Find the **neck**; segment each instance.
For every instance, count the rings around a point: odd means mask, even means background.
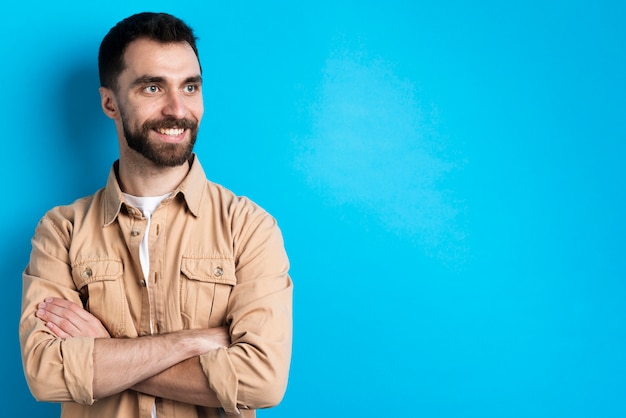
[[[191,163],[187,162],[180,166],[172,167],[162,167],[152,164],[140,163],[126,159],[120,156],[118,176],[120,185],[123,192],[136,196],[144,197],[153,196],[160,196],[173,191],[182,181],[189,171]]]

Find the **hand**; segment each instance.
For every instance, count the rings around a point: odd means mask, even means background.
[[[62,339],[66,339],[72,337],[110,338],[110,334],[98,318],[93,315],[80,306],[67,300],[58,298],[47,298],[38,305],[36,316],[44,321],[47,327],[58,337]]]

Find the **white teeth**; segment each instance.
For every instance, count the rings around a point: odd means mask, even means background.
[[[184,131],[184,129],[180,128],[170,128],[166,129],[162,128],[158,130],[160,132],[159,133],[170,136],[176,136],[181,135]]]

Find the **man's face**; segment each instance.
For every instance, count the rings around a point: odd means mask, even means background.
[[[125,68],[118,78],[118,87],[116,93],[119,109],[119,123],[128,147],[158,166],[165,167],[180,166],[188,160],[192,152],[203,110],[200,68],[196,55],[187,43],[162,44],[151,40],[139,39],[131,43],[124,54]]]

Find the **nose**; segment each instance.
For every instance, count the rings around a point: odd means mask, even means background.
[[[176,91],[170,91],[165,97],[165,103],[162,112],[164,116],[169,116],[174,118],[179,119],[183,118],[187,116],[187,109],[185,101],[183,96],[180,92]]]

